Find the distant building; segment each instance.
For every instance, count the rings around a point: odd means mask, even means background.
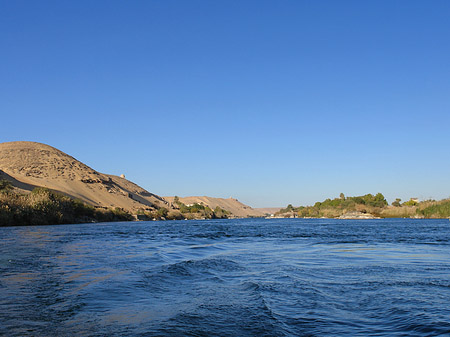
[[[122,174],[121,173],[120,178],[125,178],[125,176],[126,175]]]

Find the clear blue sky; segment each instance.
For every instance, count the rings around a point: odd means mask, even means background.
[[[396,197],[444,198],[450,195],[450,1],[228,1],[4,1],[0,2],[0,83],[1,141],[30,140],[46,143],[62,150],[101,172],[121,174],[152,192],[161,195],[234,197],[254,207],[310,204],[328,197],[383,192],[390,202]]]

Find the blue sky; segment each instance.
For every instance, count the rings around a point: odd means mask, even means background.
[[[441,199],[450,196],[450,42],[450,1],[87,1],[19,1],[0,1],[0,106],[2,130],[0,141],[31,140],[53,145],[103,173],[122,174],[152,192],[161,195],[234,197],[255,207],[311,204],[329,197],[382,192],[388,199],[416,197]]]

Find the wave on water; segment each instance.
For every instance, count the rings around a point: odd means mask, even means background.
[[[247,219],[182,222],[151,222],[30,228],[0,228],[0,335],[15,336],[46,336],[50,335],[131,336],[139,335],[172,336],[435,336],[450,335],[450,282],[447,274],[450,269],[450,225],[442,220],[382,220],[364,221],[282,219],[276,220]]]

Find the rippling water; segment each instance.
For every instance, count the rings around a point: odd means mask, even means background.
[[[450,335],[450,222],[446,220],[363,220],[244,219],[230,220],[122,223],[0,228],[0,334],[10,336],[74,336],[78,335],[103,336],[109,335],[126,336],[142,335],[159,336],[425,336]]]

